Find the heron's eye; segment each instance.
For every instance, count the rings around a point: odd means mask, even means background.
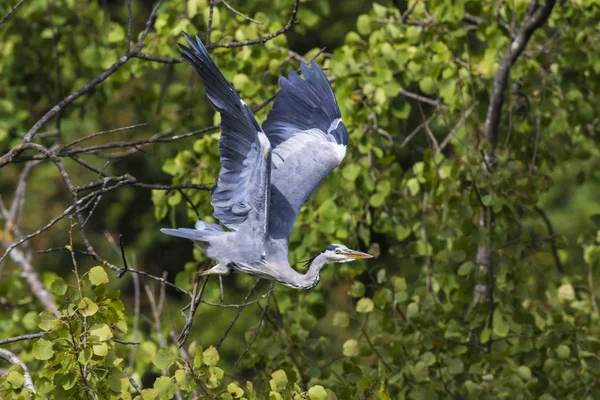
[[[336,254],[338,254],[342,253],[342,250],[340,248],[336,248],[335,251]]]

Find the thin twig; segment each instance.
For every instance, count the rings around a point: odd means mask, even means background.
[[[167,346],[164,336],[162,332],[161,321],[160,315],[158,311],[156,300],[153,292],[148,285],[143,285],[150,304],[150,306],[154,321],[154,328],[156,332],[159,343],[162,349]]]
[[[426,286],[427,292],[431,293],[435,297],[433,290],[432,280],[433,272],[433,268],[428,246],[428,239],[426,227],[426,217],[428,202],[427,197],[427,193],[425,192],[423,193],[422,208],[421,238],[422,242],[423,240],[425,254],[426,266]]]
[[[127,13],[128,11],[127,26],[126,47],[126,53],[129,53],[131,44],[132,30],[132,18],[133,20],[132,7],[131,0],[127,0]]]
[[[272,280],[270,283],[270,290],[269,288],[266,304],[263,310],[257,326],[256,331],[246,347],[244,351],[238,358],[234,364],[234,366],[238,366],[237,365],[249,351],[259,334],[266,314],[270,303],[271,296],[273,292],[274,288],[274,283]],[[300,368],[297,369],[300,371]]]
[[[213,21],[214,7],[214,0],[209,0],[209,13],[207,26],[205,42],[208,47],[209,44],[210,46]]]
[[[117,343],[118,343],[126,345],[138,345],[141,343],[138,341],[127,341],[112,337],[114,338],[111,339]]]
[[[10,18],[11,15],[18,10],[18,8],[26,1],[24,0],[20,0],[14,7],[10,9],[6,15],[0,20],[0,25],[1,25]]]
[[[359,326],[363,335],[371,348],[381,362],[388,371],[392,371],[392,368],[386,362],[382,356],[379,352],[375,347],[369,337],[364,326],[362,325],[366,324],[367,320],[366,318],[364,324],[359,324]]]
[[[190,332],[193,321],[194,316],[200,303],[207,283],[211,275],[207,275],[198,294],[197,291],[200,275],[196,275],[194,281],[194,285],[192,293],[192,300],[190,303],[190,310],[186,318],[186,322],[177,340],[178,347],[181,348],[185,343]]]
[[[260,44],[263,44],[285,33],[295,25],[297,21],[296,19],[300,4],[300,0],[295,0],[293,8],[290,17],[287,22],[283,27],[276,31],[268,35],[255,39],[247,40],[243,41],[223,42],[209,43],[207,39],[207,48],[209,49],[221,47],[222,48],[227,48],[242,47]],[[212,7],[212,0],[210,3]]]
[[[139,278],[137,274],[132,274],[132,277],[134,285],[134,313],[132,327],[132,340],[135,341],[137,340],[140,308],[140,289]],[[129,356],[129,364],[130,368],[133,368],[135,361],[135,357],[137,349],[135,346],[131,348]]]
[[[124,131],[147,126],[147,123],[141,123],[123,127],[111,129],[90,134],[78,139],[71,142],[61,147],[56,153],[60,153],[66,149],[82,142],[98,136],[118,132]]]
[[[214,348],[219,349],[222,344],[227,337],[230,331],[237,320],[240,317],[241,313],[246,306],[248,300],[252,294],[259,283],[260,279],[257,279],[252,286],[244,298],[242,305],[238,309],[236,314],[224,332],[222,336]]]
[[[225,5],[226,7],[227,8],[235,14],[242,17],[243,18],[248,21],[259,24],[263,24],[263,22],[256,20],[246,15],[235,9],[224,0],[221,0],[221,3]]]
[[[535,205],[534,209],[542,219],[546,226],[550,239],[550,244],[553,256],[557,270],[561,273],[565,273],[562,263],[558,254],[558,248],[557,248],[553,226],[545,211],[541,208]]]

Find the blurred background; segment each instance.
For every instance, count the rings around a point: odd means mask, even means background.
[[[533,397],[552,392],[556,398],[582,386],[577,396],[594,396],[597,374],[576,363],[578,357],[595,366],[600,348],[589,337],[598,331],[593,280],[597,276],[600,217],[598,86],[600,69],[597,1],[568,1],[556,6],[513,67],[500,122],[496,169],[490,177],[484,169],[482,155],[492,150],[483,133],[493,81],[506,51],[524,24],[528,1],[486,2],[482,1],[301,1],[295,26],[265,44],[211,50],[215,62],[253,109],[278,93],[277,78],[299,68],[300,62],[315,58],[331,79],[351,139],[346,159],[311,197],[299,215],[290,243],[292,265],[298,266],[333,242],[376,254],[376,260],[326,267],[319,288],[305,293],[275,285],[276,310],[272,306],[251,351],[239,366],[232,366],[255,334],[265,302],[245,308],[219,350],[223,367],[234,380],[254,380],[268,388],[269,374],[277,368],[293,368],[304,385],[321,383],[342,398],[382,395],[416,398],[490,396],[520,390]],[[125,51],[128,16],[126,1],[28,0],[0,28],[0,154],[18,145],[29,128],[56,103],[113,65]],[[207,0],[167,0],[161,5],[142,51],[163,61],[134,58],[47,123],[34,140],[46,146],[68,143],[91,133],[144,124],[91,139],[86,146],[189,133],[219,122],[192,67],[174,61],[183,32],[205,39],[211,11]],[[86,226],[87,235],[102,259],[123,266],[118,243],[121,234],[129,266],[166,279],[189,291],[194,273],[210,263],[191,242],[162,235],[159,228],[192,226],[197,213],[210,222],[210,192],[193,190],[156,190],[126,186],[102,196]],[[218,172],[218,129],[182,140],[82,154],[80,159],[114,176],[128,174],[147,184],[213,184]],[[245,41],[272,33],[286,25],[295,2],[290,0],[232,0],[227,5],[262,23],[251,22],[217,1],[213,8],[211,42]],[[33,232],[64,211],[74,200],[54,164],[46,160],[32,170],[18,226],[23,234]],[[0,264],[0,296],[2,300],[3,338],[38,330],[27,322],[41,311],[12,260]],[[71,253],[63,250],[40,254],[35,251],[62,248],[70,242],[68,218],[32,240],[33,264],[46,283],[58,276],[75,286]],[[218,342],[239,310],[200,305],[189,340],[205,348]],[[476,265],[476,252],[488,239],[492,235],[496,306],[474,300],[477,284],[489,284],[488,275]],[[168,287],[162,318],[165,335],[186,323],[180,312],[190,298]],[[224,277],[224,305],[241,303],[255,280],[241,274]],[[10,205],[24,164],[18,160],[0,168],[0,197]],[[110,289],[119,291],[130,324],[135,291],[131,273],[118,280],[112,271]],[[75,186],[95,181],[99,176],[70,157],[62,159]],[[133,377],[150,386],[159,372],[148,359],[139,349]],[[154,2],[133,0],[133,41],[144,28]],[[590,353],[557,358],[550,350],[562,344]],[[157,343],[153,326],[142,319],[138,340]],[[217,279],[208,282],[204,299],[221,305]],[[491,234],[479,225],[479,213],[486,207],[494,212]],[[563,367],[584,375],[581,382],[553,378]],[[6,249],[15,234],[0,220],[0,237]],[[79,268],[85,271],[99,262],[80,254]],[[150,304],[142,294],[141,313],[150,319]],[[269,104],[255,114],[260,123],[268,116]],[[254,297],[267,292],[269,283],[259,282]],[[73,234],[74,248],[85,249],[79,235]],[[570,287],[575,294],[561,297],[559,290]],[[14,6],[2,3],[0,17]],[[140,276],[141,285],[158,286]]]

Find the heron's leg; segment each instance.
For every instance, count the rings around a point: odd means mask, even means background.
[[[220,287],[220,294],[221,302],[225,301],[224,300],[224,295],[222,279],[222,275],[227,275],[232,272],[231,268],[223,264],[219,263],[213,267],[204,271],[198,272],[199,276],[209,275],[213,274],[218,275]]]
[[[220,290],[220,295],[221,295],[220,299],[223,304],[224,300],[224,294],[223,287],[222,276],[220,275],[217,277],[219,278]]]

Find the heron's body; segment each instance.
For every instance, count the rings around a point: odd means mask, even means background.
[[[316,63],[312,62],[312,70],[304,63],[301,67],[304,81],[293,71],[280,80],[281,90],[267,119],[261,128],[250,110],[216,67],[199,38],[194,41],[185,35],[192,49],[181,46],[183,58],[195,67],[206,87],[206,93],[216,110],[221,113],[221,138],[219,143],[221,155],[221,168],[218,180],[212,191],[212,204],[215,210],[213,216],[230,230],[225,230],[219,225],[198,221],[193,229],[161,229],[164,233],[193,240],[200,246],[207,256],[217,261],[217,265],[204,273],[224,275],[236,271],[278,281],[292,288],[308,289],[318,285],[320,269],[327,263],[352,261],[357,258],[368,258],[368,254],[357,252],[340,245],[332,245],[312,259],[307,274],[300,274],[291,267],[288,261],[288,241],[297,213],[308,196],[332,170],[340,164],[345,155],[348,136],[329,82]]]

